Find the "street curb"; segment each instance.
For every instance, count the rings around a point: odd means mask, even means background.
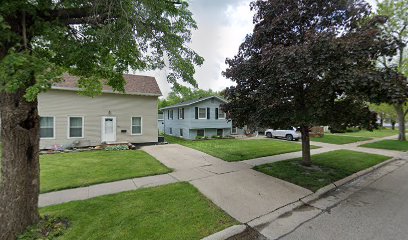
[[[254,219],[248,222],[247,224],[252,227],[256,229],[256,225],[257,226],[261,225],[266,222],[271,222],[277,219],[281,216],[285,214],[289,213],[297,209],[303,205],[308,205],[312,202],[317,200],[321,198],[321,196],[342,186],[356,179],[357,178],[367,174],[385,165],[397,160],[399,160],[402,158],[396,157],[390,159],[376,165],[360,171],[337,181],[326,186],[321,188],[315,192],[308,195],[299,199],[299,200],[285,206],[267,214],[263,216]]]
[[[224,240],[236,235],[237,235],[245,231],[247,227],[246,225],[235,225],[215,233],[206,237],[201,239],[202,240]]]
[[[281,216],[285,214],[289,213],[299,208],[304,205],[308,205],[312,202],[318,200],[321,196],[342,186],[358,178],[382,167],[388,164],[397,160],[401,160],[401,157],[395,157],[368,168],[360,171],[323,187],[319,189],[315,192],[303,197],[296,201],[281,207],[269,213],[251,220],[245,223],[254,228],[267,222],[271,222],[277,219]],[[246,230],[246,225],[235,225],[219,232],[213,234],[202,239],[203,240],[224,240],[236,235],[240,234]]]
[[[366,169],[364,169],[351,175],[332,183],[316,191],[316,192],[302,198],[299,200],[307,204],[318,199],[323,195],[340,187],[360,177],[372,172],[373,171],[379,168],[392,162],[400,159],[399,157],[395,157],[390,159],[373,166]]]

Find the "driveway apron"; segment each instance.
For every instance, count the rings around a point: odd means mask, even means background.
[[[148,146],[141,149],[153,156],[168,167],[173,168],[174,172],[169,174],[181,181],[189,181],[217,205],[237,220],[244,223],[269,213],[283,206],[296,201],[312,192],[306,189],[270,176],[264,174],[251,169],[252,165],[240,162],[230,163],[211,156],[205,153],[176,144],[168,144],[170,145]]]

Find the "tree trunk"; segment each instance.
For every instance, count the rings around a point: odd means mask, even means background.
[[[1,158],[0,193],[0,239],[4,240],[15,239],[17,235],[21,234],[28,226],[34,224],[39,220],[38,205],[39,183],[39,120],[37,106],[37,101],[31,102],[26,102],[23,96],[25,91],[20,91],[16,93],[0,93],[1,134],[2,149]]]
[[[301,132],[302,146],[302,164],[305,166],[311,166],[312,164],[311,160],[310,147],[309,126],[301,126],[300,128]]]
[[[405,126],[405,117],[404,113],[403,106],[402,104],[395,104],[394,107],[396,111],[399,125],[399,133],[398,140],[401,141],[406,141]]]
[[[395,130],[395,126],[396,122],[392,120],[391,123],[391,129],[394,130]]]

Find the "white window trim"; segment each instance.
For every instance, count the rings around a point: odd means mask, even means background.
[[[226,113],[224,112],[219,108],[218,109],[218,119],[226,119]],[[224,113],[223,114],[223,117],[220,117],[220,112]]]
[[[239,134],[238,133],[238,128],[236,127],[232,127],[231,130],[231,135]],[[233,129],[235,129],[235,132],[233,132]]]
[[[173,128],[171,127],[169,127],[169,135],[173,135]]]
[[[130,131],[131,135],[136,136],[144,135],[143,134],[143,118],[141,116],[132,116],[130,120]],[[138,117],[142,120],[140,122],[141,132],[139,133],[135,133],[134,135],[133,130],[132,119],[135,117],[135,118]]]
[[[198,119],[207,119],[207,114],[208,116],[207,109],[208,108],[199,107],[198,110]],[[205,117],[204,118],[200,118],[200,109],[205,109]]]
[[[85,138],[84,131],[84,126],[85,120],[84,116],[83,116],[72,115],[67,117],[67,139],[83,139]],[[83,136],[79,137],[70,137],[70,118],[72,118],[73,117],[78,117],[82,118],[82,130],[81,135]]]
[[[180,119],[184,119],[184,112],[184,108],[178,108],[178,118]],[[180,113],[182,113],[183,111],[183,114]],[[180,116],[183,115],[182,117]]]
[[[52,117],[53,119],[53,137],[50,138],[46,137],[40,137],[40,139],[44,139],[45,140],[47,139],[52,140],[56,139],[56,123],[55,118],[56,120],[55,116],[39,116],[42,117]],[[40,128],[41,130],[41,127]]]

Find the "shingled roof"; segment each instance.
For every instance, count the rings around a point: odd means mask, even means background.
[[[160,89],[155,78],[154,77],[137,75],[128,74],[124,74],[123,76],[126,82],[125,89],[125,94],[134,95],[157,96],[161,96],[162,94]],[[77,83],[79,78],[71,75],[65,74],[63,77],[63,81],[57,83],[53,85],[52,89],[72,90],[74,91],[79,90]],[[110,86],[103,85],[103,93],[115,93],[122,94],[119,92],[114,92]]]
[[[212,98],[216,98],[221,101],[225,103],[229,102],[228,101],[218,96],[217,96],[213,95],[215,96],[211,96],[195,99],[183,102],[173,105],[162,108],[159,110],[164,110],[174,108],[186,106],[189,106],[196,103],[207,100]]]

